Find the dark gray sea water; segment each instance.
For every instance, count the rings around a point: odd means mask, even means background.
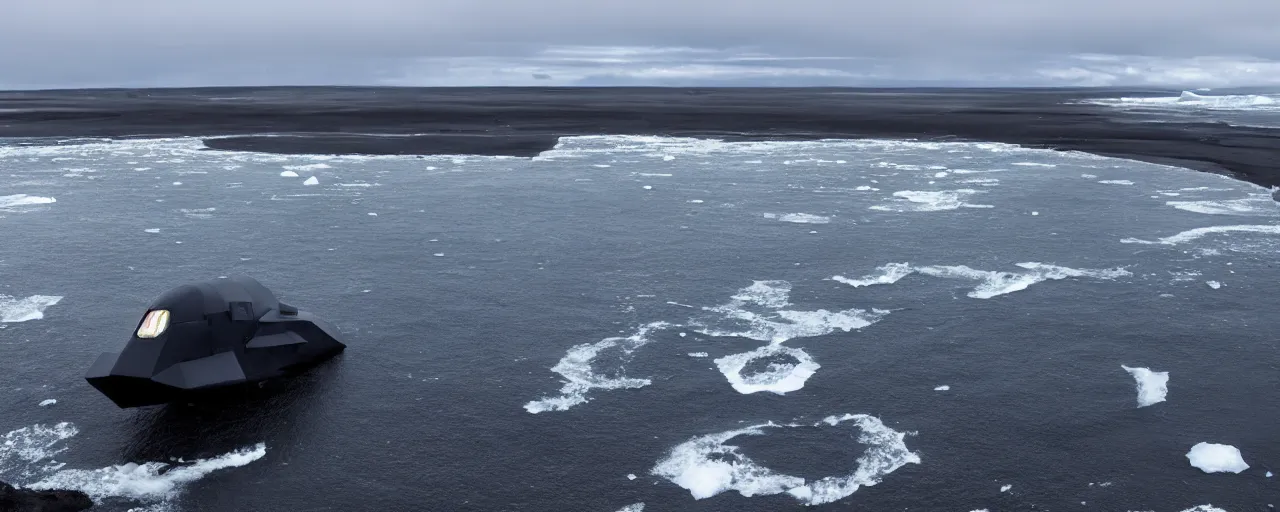
[[[539,158],[295,156],[205,150],[197,138],[0,146],[0,434],[0,479],[24,486],[82,488],[109,510],[446,510],[719,511],[814,510],[1184,511],[1204,504],[1235,512],[1280,505],[1280,443],[1279,270],[1280,210],[1266,189],[1217,175],[1124,160],[995,144],[882,141],[748,142],[616,136],[566,138]],[[120,411],[81,378],[98,353],[119,348],[153,296],[179,283],[234,274],[254,276],[290,302],[333,321],[347,336],[347,352],[299,379],[234,407],[191,405]],[[1248,469],[1210,473],[1193,466],[1187,454],[1201,442],[1235,446]]]

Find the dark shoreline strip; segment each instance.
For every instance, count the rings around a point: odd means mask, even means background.
[[[1047,89],[963,90],[563,88],[394,89],[386,88],[232,88],[224,89],[0,92],[0,137],[77,137],[184,136],[203,137],[208,148],[286,154],[437,155],[460,154],[530,157],[553,147],[560,137],[582,135],[651,135],[717,138],[733,140],[810,140],[826,138],[872,138],[1001,142],[1042,149],[1071,150],[1224,174],[1265,187],[1280,186],[1280,129],[1233,126],[1224,123],[1186,122],[1187,117],[1127,113],[1108,107],[1079,102],[1093,97],[1177,96],[1180,91]]]

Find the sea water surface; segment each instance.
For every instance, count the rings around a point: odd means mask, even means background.
[[[109,510],[761,510],[1186,510],[1207,504],[1229,511],[1263,510],[1279,501],[1277,426],[1280,422],[1279,273],[1280,210],[1266,189],[1213,174],[1123,160],[995,144],[898,141],[728,142],[675,137],[571,137],[536,158],[291,156],[205,150],[198,139],[37,141],[10,140],[0,147],[0,362],[0,479],[22,486],[83,489]],[[278,391],[234,407],[187,405],[121,411],[85,383],[82,376],[99,352],[118,350],[153,296],[180,283],[233,274],[256,277],[288,302],[332,320],[347,336],[348,351]],[[1239,473],[1206,473],[1188,463],[1187,452],[1200,442],[1233,445],[1250,467]]]

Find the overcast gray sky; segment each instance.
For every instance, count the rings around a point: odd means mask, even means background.
[[[1154,85],[1220,87],[1243,85],[1280,85],[1280,0],[701,0],[0,0],[0,88],[240,85],[572,85],[637,84],[660,85],[875,85],[935,80],[941,85]]]

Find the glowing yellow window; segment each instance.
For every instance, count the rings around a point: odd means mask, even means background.
[[[166,330],[169,323],[170,312],[166,310],[153,310],[148,312],[137,332],[137,338],[156,338]]]

